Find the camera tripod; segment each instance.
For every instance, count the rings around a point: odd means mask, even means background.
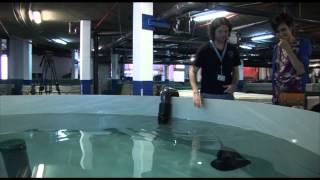
[[[44,90],[46,94],[51,94],[52,92],[52,85],[54,80],[56,90],[60,96],[61,93],[60,92],[59,84],[57,80],[56,70],[55,67],[53,59],[51,54],[47,52],[43,57],[40,64],[40,68],[43,64],[42,73],[42,77],[40,83],[39,90],[39,94],[43,94],[42,93]],[[48,70],[49,70],[51,76],[49,82],[47,78],[48,74]],[[49,90],[48,88],[49,85]]]

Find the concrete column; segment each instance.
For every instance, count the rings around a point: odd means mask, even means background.
[[[92,75],[91,70],[91,25],[91,21],[87,20],[81,20],[80,23],[80,74],[81,90],[81,94],[91,94]]]
[[[113,94],[116,94],[118,90],[119,86],[120,74],[120,68],[119,61],[120,57],[119,54],[113,54],[112,52],[111,57],[111,72],[112,86],[112,90]]]
[[[79,50],[75,50],[77,49],[73,50],[72,57],[73,55],[73,68],[72,75],[72,79],[79,79],[80,63]]]
[[[244,63],[242,59],[241,61],[241,65],[239,67],[239,75],[238,90],[242,91],[241,90],[243,89],[244,83]]]
[[[11,82],[15,84],[14,94],[22,94],[22,92],[21,92],[23,84],[31,84],[32,78],[32,42],[28,40],[22,40],[18,39],[10,38],[9,44],[8,71],[8,78]]]
[[[259,80],[266,80],[267,76],[267,69],[263,67],[260,67],[259,70]]]
[[[98,80],[98,84],[99,84],[98,88],[98,92],[99,94],[103,94],[103,92],[109,89],[109,85],[108,81],[110,80],[110,64],[105,64],[105,63],[103,64],[99,64],[98,69],[98,75],[99,73]]]
[[[165,78],[164,76],[165,80],[165,81],[169,81],[169,65],[164,65],[164,72]]]
[[[23,76],[24,84],[30,84],[32,81],[32,42],[31,40],[29,41],[25,41],[23,44],[23,63],[24,61],[23,70]]]
[[[153,15],[153,3],[145,2],[134,2],[133,5],[133,95],[142,95],[140,96],[148,95],[153,95],[153,83],[152,85],[153,77],[153,30],[148,30],[142,29],[142,14]]]
[[[163,65],[162,68],[161,80],[163,83],[166,79],[166,65]]]
[[[19,79],[22,80],[23,78],[23,69],[22,71],[23,65],[23,52],[20,50],[24,49],[22,47],[22,42],[19,40],[12,38],[10,38],[9,43],[8,65],[8,79],[11,80]]]
[[[168,77],[169,81],[174,81],[174,65],[169,65],[168,68]]]
[[[187,82],[189,81],[189,65],[185,65],[184,73],[185,75],[184,74],[185,82]]]
[[[267,80],[272,80],[272,68],[267,68]]]

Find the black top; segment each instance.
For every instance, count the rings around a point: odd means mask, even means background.
[[[218,74],[220,74],[220,67],[221,63],[212,45],[208,42],[198,49],[195,61],[193,62],[196,67],[202,68],[201,77],[202,78],[201,83],[201,93],[220,94],[225,94],[223,90],[227,89],[222,86],[224,85],[228,85],[232,83],[232,74],[234,66],[238,66],[241,65],[239,52],[235,46],[229,43],[228,42],[227,48],[222,64],[223,75],[225,76],[225,82],[218,81],[217,78]],[[221,56],[223,51],[218,50]]]

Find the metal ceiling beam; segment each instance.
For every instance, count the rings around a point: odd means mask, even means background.
[[[210,8],[211,9],[218,10],[222,10],[239,14],[252,15],[254,16],[265,17],[269,18],[275,16],[273,15],[275,14],[262,11],[255,10],[250,8],[233,7],[230,6],[220,5],[213,4]]]
[[[302,18],[295,18],[294,17],[295,21],[303,23],[309,23],[316,24],[320,24],[320,21],[319,20],[315,20]]]
[[[254,2],[256,3],[251,3],[238,5],[235,7],[242,7],[246,6],[259,5],[264,3],[262,2]]]
[[[178,3],[158,17],[160,19],[166,19],[184,14],[193,11],[201,11],[207,8],[209,9],[222,10],[223,10],[240,14],[264,17],[268,19],[262,21],[256,22],[250,24],[239,26],[232,29],[237,30],[239,30],[267,23],[269,22],[270,18],[274,16],[274,14],[268,12],[251,9],[240,7],[234,7],[222,5],[218,5],[215,3]],[[154,42],[157,43],[167,43],[186,44],[199,45],[203,43],[204,42],[198,42],[182,40],[175,40],[159,39],[155,39]],[[108,44],[108,47],[114,47],[124,42],[125,41],[129,41],[129,43],[132,39],[132,32],[130,32],[116,41],[112,43]],[[296,21],[301,22],[316,23],[320,23],[319,21],[307,19],[299,18],[295,18]]]
[[[252,27],[259,25],[265,24],[270,22],[268,21],[270,20],[265,20],[257,22],[256,22],[249,24],[238,26],[231,29],[233,30],[237,30],[235,31],[240,30]]]
[[[213,4],[212,9],[221,10],[223,10],[235,13],[249,15],[264,17],[271,18],[276,14],[273,13],[269,13],[264,11],[260,11],[252,9],[245,8],[233,7],[221,5],[214,5]],[[320,22],[319,20],[315,20],[302,18],[293,17],[296,22],[307,23],[309,23],[320,24]]]
[[[95,29],[97,32],[99,27],[107,17],[112,13],[114,9],[118,4],[119,3],[114,3],[110,10],[106,13],[102,19],[96,24]]]
[[[123,42],[125,41],[132,36],[132,32],[130,32],[126,34],[115,41],[110,43],[106,45],[106,48],[111,48],[117,46]]]
[[[185,3],[178,3],[176,4],[171,8],[158,17],[158,19],[168,19],[174,16],[178,16],[186,13],[192,11],[198,10],[200,11],[206,9],[204,8],[208,8],[208,4],[210,3],[201,3],[187,2]]]
[[[200,11],[206,9],[224,10],[226,11],[235,13],[240,14],[257,16],[262,17],[271,18],[276,14],[263,11],[256,10],[251,8],[247,8],[239,7],[240,6],[235,7],[223,5],[219,5],[216,3],[193,3],[187,2],[189,3],[179,3],[175,5],[170,9],[158,17],[161,18],[169,18],[171,17],[180,15],[191,11]],[[294,18],[297,22],[312,23],[320,24],[320,21],[316,20],[302,18],[298,18],[294,17]]]
[[[96,34],[99,36],[113,36],[124,35],[124,33],[113,31],[103,31]]]
[[[161,15],[156,18],[159,19],[167,19],[171,17],[180,15],[193,10],[202,10],[207,7],[207,3],[199,3],[189,2],[187,3],[179,3],[175,5],[170,9]],[[110,48],[111,48],[118,45],[132,36],[132,32],[130,32],[128,33],[114,42],[108,44],[107,47]]]

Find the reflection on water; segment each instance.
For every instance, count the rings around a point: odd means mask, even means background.
[[[312,152],[297,146],[293,143],[253,131],[249,131],[234,127],[205,122],[178,120],[174,120],[171,125],[155,126],[149,126],[151,121],[157,122],[156,117],[145,117],[119,116],[116,120],[120,123],[126,122],[130,118],[134,118],[138,126],[130,128],[102,128],[94,130],[83,129],[79,130],[64,129],[45,131],[33,129],[22,132],[0,133],[0,141],[15,138],[20,138],[26,141],[30,164],[34,177],[320,177],[320,157]],[[230,171],[220,171],[213,168],[210,164],[216,157],[218,151],[221,147],[221,142],[225,146],[233,148],[252,163],[242,168]],[[90,116],[101,119],[103,115]]]

